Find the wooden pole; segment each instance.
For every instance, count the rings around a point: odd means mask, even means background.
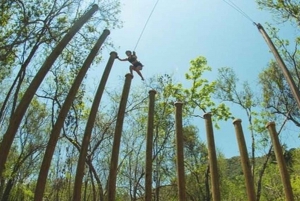
[[[249,160],[244,136],[241,124],[241,120],[239,119],[235,119],[233,122],[235,129],[237,139],[240,153],[241,158],[241,162],[245,179],[246,187],[247,191],[248,201],[254,201],[256,200],[255,191],[254,187],[253,176],[251,172],[251,168]]]
[[[176,160],[177,168],[177,181],[178,193],[179,201],[185,201],[186,199],[185,179],[184,159],[184,154],[183,137],[182,118],[182,109],[183,103],[181,102],[176,102],[175,104],[176,110],[175,114],[176,126],[176,148],[177,162]]]
[[[257,27],[259,31],[262,35],[270,49],[274,56],[277,62],[277,63],[282,70],[283,74],[289,85],[292,93],[298,105],[299,110],[300,108],[300,93],[291,75],[281,57],[279,53],[274,45],[272,41],[264,29],[262,25],[258,23],[257,26]]]
[[[214,138],[212,122],[211,117],[211,113],[205,113],[204,116],[206,128],[206,132],[207,138],[208,148],[209,164],[211,176],[212,194],[213,200],[216,201],[220,201],[221,199],[219,185],[219,177],[217,163],[217,159],[216,155]]]
[[[78,31],[92,16],[95,12],[99,9],[97,5],[93,5],[93,7],[76,21],[69,31],[62,39],[49,55],[42,66],[33,79],[31,83],[24,94],[18,106],[12,116],[9,125],[5,134],[4,134],[2,142],[0,146],[0,179],[4,170],[6,161],[12,144],[17,131],[24,115],[30,103],[38,88],[42,82],[46,75],[49,70],[58,57],[69,42]]]
[[[277,162],[279,168],[284,189],[285,195],[287,201],[294,201],[294,198],[292,189],[289,177],[289,173],[288,173],[285,161],[283,155],[282,147],[281,147],[275,127],[275,123],[273,122],[271,122],[267,124],[266,127],[269,131],[274,149]]]
[[[108,61],[97,90],[91,109],[88,120],[86,126],[80,152],[79,159],[77,165],[76,175],[75,180],[73,195],[73,201],[80,201],[81,199],[81,195],[82,181],[84,174],[85,162],[92,132],[94,124],[100,103],[104,90],[107,80],[115,59],[117,57],[117,53],[115,52],[111,52],[110,57]]]
[[[109,34],[109,30],[104,30],[88,56],[82,66],[75,79],[63,104],[56,121],[51,132],[50,136],[43,159],[39,174],[35,191],[35,195],[34,199],[35,201],[42,200],[47,180],[47,178],[52,159],[58,139],[59,139],[60,133],[65,121],[65,119],[71,106],[79,88],[89,68],[103,43]]]
[[[124,118],[125,111],[129,93],[131,83],[133,76],[130,74],[126,74],[126,77],[124,85],[121,99],[117,118],[115,131],[111,158],[110,169],[108,180],[108,192],[107,197],[108,195],[108,201],[115,201],[116,187],[116,179],[117,175],[118,161],[120,145],[122,130]]]
[[[145,177],[145,201],[151,201],[152,199],[152,163],[153,139],[154,119],[154,111],[155,97],[156,91],[154,90],[150,90],[149,93],[149,103],[148,120],[148,124],[146,140],[146,150]]]

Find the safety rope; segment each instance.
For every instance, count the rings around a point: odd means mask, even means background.
[[[248,15],[240,8],[233,2],[230,0],[222,0],[241,14],[255,25],[256,25],[256,24],[252,18]]]
[[[160,0],[157,0],[148,18],[146,22],[140,35],[134,48],[134,52],[136,50],[137,46],[138,45],[140,40],[147,25],[156,7],[159,1]]]

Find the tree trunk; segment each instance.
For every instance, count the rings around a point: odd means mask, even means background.
[[[209,181],[209,172],[210,168],[208,164],[207,169],[205,175],[205,185],[206,193],[205,198],[206,196],[206,201],[210,201],[210,196]]]
[[[14,183],[12,179],[9,179],[8,181],[2,197],[1,201],[8,201],[9,199],[10,193],[13,187]]]

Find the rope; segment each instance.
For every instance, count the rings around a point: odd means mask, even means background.
[[[240,8],[233,2],[230,0],[222,0],[226,3],[242,15],[250,21],[255,25],[256,25],[256,24],[252,18],[248,15]],[[159,1],[160,0],[157,0],[147,20],[144,26],[140,35],[134,48],[134,52],[135,51],[143,34],[148,23],[157,5]]]
[[[159,1],[160,0],[157,0],[148,18],[146,22],[140,35],[136,44],[134,48],[134,52],[135,51],[138,44],[140,40],[147,25],[149,20],[150,20],[151,17]]]
[[[256,23],[251,19],[252,18],[248,16],[250,15],[248,15],[240,8],[234,3],[230,0],[222,0],[241,14],[250,21],[254,24],[256,25]]]

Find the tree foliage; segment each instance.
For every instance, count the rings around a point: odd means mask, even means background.
[[[289,1],[281,0],[256,0],[256,1],[261,9],[268,10],[272,12],[277,19],[281,22],[294,22],[299,25],[300,19],[300,6],[298,1],[296,0],[287,0]]]

